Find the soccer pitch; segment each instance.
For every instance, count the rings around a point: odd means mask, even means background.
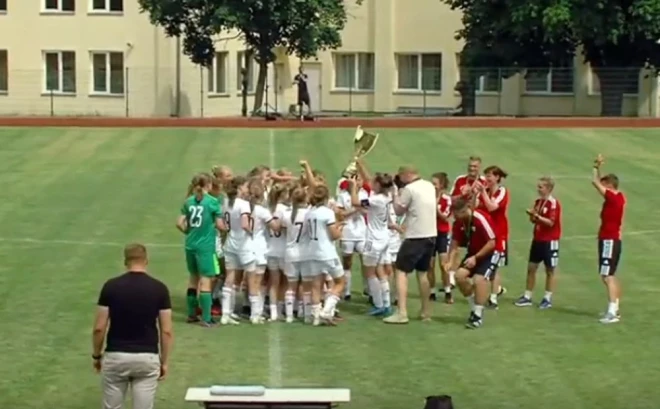
[[[149,246],[151,273],[169,285],[175,309],[175,342],[169,376],[158,390],[156,409],[193,407],[182,402],[186,387],[219,384],[261,384],[272,387],[285,386],[349,387],[352,391],[351,409],[406,409],[422,407],[425,395],[450,393],[458,409],[657,408],[660,326],[655,321],[660,313],[660,277],[652,265],[660,250],[660,197],[655,190],[660,188],[660,145],[652,130],[485,129],[481,130],[381,130],[379,143],[366,160],[373,171],[393,171],[402,163],[415,163],[425,175],[444,170],[453,178],[464,172],[468,155],[480,155],[486,165],[497,164],[511,174],[505,183],[511,193],[510,266],[501,271],[508,290],[497,312],[486,311],[484,328],[474,332],[463,329],[468,307],[458,294],[455,306],[436,303],[432,323],[411,322],[408,326],[387,326],[364,315],[368,307],[361,295],[339,307],[348,318],[335,329],[279,324],[205,329],[184,324],[186,273],[181,245],[183,239],[173,226],[191,174],[225,163],[241,173],[259,163],[296,170],[301,157],[330,176],[337,175],[350,159],[353,130],[137,129],[41,129],[5,128],[0,131],[0,409],[36,408],[87,409],[100,406],[100,379],[91,371],[91,326],[101,283],[122,271],[121,247],[128,241],[143,241]],[[524,212],[535,198],[535,178],[545,174],[554,176],[564,213],[559,282],[551,311],[515,308],[512,303],[523,289],[531,229]],[[606,156],[605,172],[617,172],[628,199],[620,274],[623,286],[622,323],[605,327],[596,320],[605,307],[605,292],[596,270],[596,234],[601,200],[590,184],[592,159],[599,152]],[[419,299],[413,297],[410,311],[415,314]],[[355,279],[353,292],[361,291],[361,280]],[[543,292],[537,287],[536,300]]]

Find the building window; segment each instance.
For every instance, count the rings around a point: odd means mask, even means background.
[[[216,52],[213,62],[211,67],[208,68],[208,94],[223,94],[227,93],[227,70],[228,52]]]
[[[0,93],[4,93],[8,92],[8,54],[7,50],[0,50]]]
[[[48,12],[66,12],[68,13],[75,12],[75,0],[43,0],[44,4],[44,10]]]
[[[123,12],[123,0],[91,0],[91,7],[92,11],[96,12],[100,12],[117,13]]]
[[[531,93],[573,93],[574,81],[573,77],[574,71],[571,63],[562,67],[558,67],[535,69],[527,69],[525,77],[525,91]]]
[[[6,13],[7,11],[7,0],[0,0],[0,13]]]
[[[45,91],[57,93],[76,93],[76,79],[75,52],[69,51],[49,51],[44,53]]]
[[[397,89],[405,91],[423,91],[440,92],[442,89],[442,54],[437,53],[435,54],[401,54],[397,55],[398,84]]]
[[[500,92],[502,83],[501,70],[494,69],[492,70],[487,70],[485,73],[480,70],[479,74],[476,78],[475,90],[479,93]]]
[[[244,68],[246,69],[247,89],[247,93],[253,93],[255,90],[255,62],[252,51],[239,51],[237,54],[237,89],[240,93],[242,90],[242,83],[243,79],[242,70]]]
[[[612,68],[616,73],[619,78],[619,83],[622,84],[624,90],[624,94],[633,95],[637,95],[639,91],[639,86],[640,68],[636,67],[629,67],[625,68]],[[600,82],[598,77],[592,70],[590,73],[590,92],[594,94],[600,94],[601,92]]]
[[[120,95],[124,95],[124,54],[121,52],[91,52],[92,68],[92,93],[97,94]]]
[[[375,57],[373,53],[356,53],[352,54],[340,53],[334,54],[334,68],[335,74],[334,89],[350,89],[370,91],[374,90],[375,66]]]

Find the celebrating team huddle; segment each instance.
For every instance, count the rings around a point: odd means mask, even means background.
[[[398,198],[407,187],[397,178],[385,173],[370,174],[362,159],[356,157],[354,173],[340,179],[333,200],[324,174],[312,169],[306,161],[301,161],[302,176],[295,176],[284,169],[275,171],[263,166],[256,167],[246,176],[234,175],[228,167],[215,167],[211,173],[202,173],[194,176],[176,226],[185,236],[185,257],[190,277],[187,292],[187,321],[209,327],[217,325],[237,325],[244,315],[253,325],[283,319],[289,324],[299,319],[311,325],[334,325],[341,320],[337,307],[341,300],[351,302],[353,263],[360,263],[363,288],[372,305],[369,315],[383,318],[389,323],[409,322],[391,307],[396,304],[394,270],[400,270],[397,258],[405,232],[405,216]],[[467,328],[482,327],[485,308],[498,309],[498,297],[507,292],[502,285],[502,269],[508,265],[509,237],[508,215],[509,193],[503,184],[508,174],[498,166],[488,166],[481,175],[481,158],[470,156],[467,174],[457,178],[451,188],[446,172],[433,173],[437,207],[437,234],[434,257],[423,261],[422,278],[431,288],[430,293],[422,298],[422,320],[431,318],[429,302],[436,300],[436,259],[445,303],[452,304],[454,286],[466,298],[470,307]],[[543,263],[546,271],[545,293],[538,305],[541,309],[551,308],[556,281],[561,233],[561,204],[552,194],[555,182],[549,177],[541,177],[537,185],[538,198],[526,212],[533,229],[525,291],[514,303],[520,307],[531,306],[537,268]],[[619,322],[620,285],[615,275],[621,253],[621,227],[626,198],[618,190],[618,178],[612,174],[602,177],[599,172],[604,159],[599,155],[594,164],[593,184],[604,199],[599,236],[599,271],[608,292],[608,307],[601,323]]]

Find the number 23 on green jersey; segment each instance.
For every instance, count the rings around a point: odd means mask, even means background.
[[[194,196],[189,197],[184,203],[181,209],[181,214],[185,216],[188,228],[185,241],[186,248],[192,250],[209,250],[214,251],[217,233],[216,226],[216,219],[222,218],[222,213],[220,205],[217,199],[207,194],[205,194],[200,201]]]

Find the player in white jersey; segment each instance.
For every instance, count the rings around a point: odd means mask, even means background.
[[[305,189],[301,186],[296,186],[290,193],[291,206],[285,209],[282,216],[282,228],[285,232],[286,243],[284,260],[285,264],[284,270],[287,281],[287,289],[285,293],[285,311],[286,323],[294,322],[294,311],[299,282],[302,282],[302,291],[303,307],[298,309],[299,315],[307,317],[308,322],[312,318],[311,309],[312,277],[303,276],[307,259],[307,253],[309,242],[307,231],[303,228],[306,215],[309,210]]]
[[[227,201],[224,211],[225,220],[229,229],[224,247],[226,274],[222,292],[222,315],[221,324],[239,324],[233,315],[237,290],[242,281],[243,272],[252,273],[256,267],[256,259],[254,251],[254,244],[252,238],[252,224],[250,220],[251,210],[250,203],[246,200],[248,196],[248,183],[246,177],[238,176],[232,179],[226,187]]]
[[[264,206],[264,187],[262,181],[257,178],[252,178],[248,185],[251,212],[250,221],[252,224],[252,238],[255,257],[255,268],[252,272],[248,272],[248,290],[250,306],[250,321],[254,324],[259,324],[263,323],[263,316],[265,295],[265,289],[262,291],[262,284],[267,265],[267,257],[268,245],[267,238],[269,235],[269,231],[279,231],[280,227],[280,222],[272,214],[268,208]]]
[[[313,279],[312,294],[312,306],[313,324],[318,325],[323,321],[330,324],[334,323],[335,308],[344,289],[345,283],[344,277],[345,273],[333,242],[341,238],[343,224],[337,223],[335,213],[327,205],[329,197],[329,191],[326,185],[320,185],[313,188],[309,196],[310,209],[305,216],[304,227],[308,239],[307,250],[308,262],[304,264],[303,279]],[[321,310],[321,300],[324,272],[333,277],[333,285]]]
[[[366,209],[367,230],[363,256],[364,267],[370,294],[374,305],[369,314],[373,316],[382,316],[391,314],[390,284],[384,270],[384,266],[391,263],[389,259],[388,247],[390,239],[389,226],[391,201],[390,191],[393,186],[393,179],[390,175],[377,173],[371,182],[372,194],[366,199],[360,199],[355,181],[351,186],[351,196],[353,206],[360,206]]]
[[[281,285],[284,281],[282,277],[284,273],[284,259],[286,244],[286,233],[280,230],[270,230],[267,240],[268,247],[266,255],[267,257],[267,265],[269,305],[269,315],[271,321],[276,321],[280,312],[283,308],[283,303],[280,297],[280,289]],[[283,183],[277,183],[272,186],[268,196],[268,206],[274,218],[278,219],[282,226],[283,216],[288,207],[288,186]]]
[[[366,232],[365,209],[359,206],[353,206],[349,189],[350,183],[347,179],[339,185],[340,192],[337,197],[335,206],[341,211],[342,217],[345,220],[345,224],[340,242],[340,246],[342,255],[342,261],[346,279],[346,286],[344,296],[344,300],[350,300],[352,283],[351,283],[353,259],[353,254],[357,253],[359,255],[363,254]],[[358,178],[357,182],[360,187],[358,193],[360,200],[364,200],[368,198],[369,194],[368,186]],[[362,271],[363,283],[363,291],[367,293],[366,281],[364,279],[364,271]],[[364,270],[363,266],[360,267]]]

